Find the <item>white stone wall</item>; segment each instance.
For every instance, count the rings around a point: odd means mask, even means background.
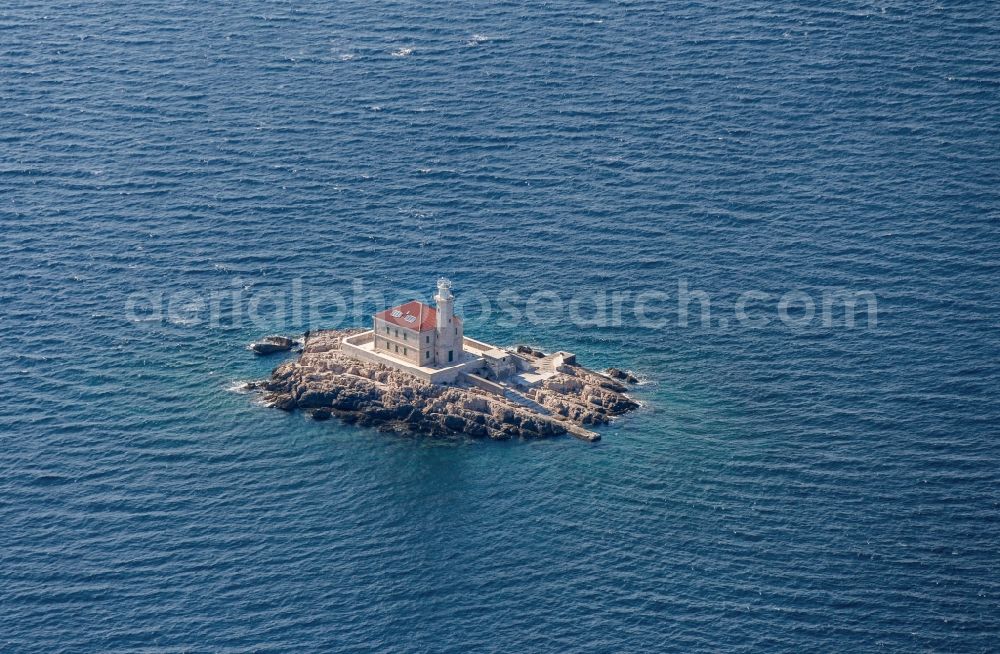
[[[374,323],[375,350],[387,352],[393,356],[412,362],[418,365],[431,365],[433,358],[433,353],[429,358],[426,352],[434,352],[435,333],[433,329],[423,332],[405,328],[383,320],[375,318]],[[429,337],[430,343],[426,342]]]
[[[394,353],[388,357],[383,354],[365,348],[365,344],[369,343],[374,335],[370,332],[366,332],[345,339],[340,346],[344,353],[358,360],[381,364],[391,368],[405,372],[425,381],[440,384],[454,384],[458,379],[460,374],[464,372],[474,372],[482,367],[483,363],[482,359],[473,358],[458,365],[454,365],[441,370],[427,370],[395,357]]]

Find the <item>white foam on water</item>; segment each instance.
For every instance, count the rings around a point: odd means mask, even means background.
[[[227,391],[243,395],[250,393],[252,389],[249,388],[249,384],[254,380],[232,380],[230,384],[226,389]]]

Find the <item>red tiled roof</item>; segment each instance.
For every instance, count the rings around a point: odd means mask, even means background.
[[[421,332],[436,329],[436,308],[414,300],[375,314],[375,319],[380,319],[404,328]],[[414,316],[417,320],[409,321],[405,320],[408,315]],[[398,316],[392,315],[398,311]]]

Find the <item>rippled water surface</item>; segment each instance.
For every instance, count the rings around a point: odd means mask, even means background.
[[[994,4],[724,2],[506,3],[14,0],[0,6],[0,446],[0,651],[872,651],[994,651],[1000,626],[999,285],[1000,264],[1000,22]],[[262,302],[259,319],[208,324],[195,311],[208,292],[291,298],[297,279],[312,297],[366,290],[430,292],[439,273],[451,276],[458,294],[670,292],[683,280],[724,308],[742,293],[866,289],[878,296],[878,326],[678,325],[575,326],[570,320],[504,322],[468,311],[468,333],[494,341],[572,350],[590,366],[621,365],[650,380],[637,391],[644,409],[604,429],[602,443],[436,441],[380,433],[267,409],[231,389],[236,381],[265,376],[276,360],[255,360],[242,347],[257,336],[330,324]],[[127,310],[136,293],[188,299],[158,318]]]

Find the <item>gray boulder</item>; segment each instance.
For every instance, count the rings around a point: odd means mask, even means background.
[[[637,383],[638,379],[633,375],[627,372],[617,368],[610,368],[607,372],[608,376],[620,381],[624,381],[631,384]]]
[[[269,336],[259,341],[255,342],[250,345],[250,349],[257,355],[265,355],[292,350],[296,344],[295,340],[282,336]]]

